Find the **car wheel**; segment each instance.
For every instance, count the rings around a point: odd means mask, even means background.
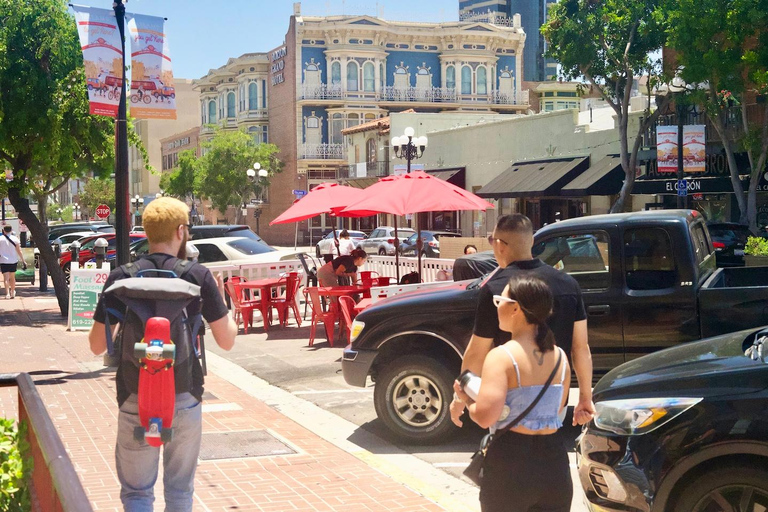
[[[34,256],[34,268],[39,269],[39,254]]]
[[[703,512],[711,510],[737,510],[744,511],[765,510],[768,506],[768,472],[757,467],[721,467],[705,474],[698,478],[684,489],[675,505],[675,512]]]
[[[374,404],[378,416],[387,428],[399,439],[408,443],[434,443],[443,442],[459,429],[451,422],[449,408],[452,397],[453,378],[446,368],[430,357],[416,355],[402,357],[388,364],[382,373],[377,377],[374,393]]]
[[[65,280],[68,285],[70,284],[71,265],[69,262],[64,265],[63,269]]]
[[[384,248],[380,248],[378,251],[378,255],[386,255],[386,250]]]

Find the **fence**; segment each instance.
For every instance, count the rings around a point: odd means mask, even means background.
[[[422,258],[422,283],[442,281],[438,278],[438,274],[442,269],[447,275],[449,280],[452,279],[452,274],[454,259]],[[381,276],[396,277],[396,261],[394,256],[385,256],[369,255],[364,269],[375,271]],[[418,260],[414,257],[399,257],[400,276],[412,272],[418,272]]]
[[[254,280],[267,278],[278,277],[282,274],[297,271],[303,271],[303,266],[299,260],[287,260],[277,262],[234,265],[217,265],[208,267],[214,276],[221,275],[223,280],[227,280],[233,276],[240,276],[248,280]]]
[[[30,376],[26,373],[0,374],[0,387],[18,386],[19,421],[28,423],[27,440],[30,446],[30,454],[33,460],[33,468],[31,476],[31,491],[34,510],[73,512],[92,512],[93,508],[90,503],[55,427]]]

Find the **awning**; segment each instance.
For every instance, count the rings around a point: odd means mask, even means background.
[[[441,179],[459,187],[460,188],[465,188],[465,167],[459,167],[457,168],[435,170],[427,170],[426,172],[431,175]]]
[[[562,158],[515,163],[508,169],[492,180],[477,192],[478,196],[488,198],[531,197],[554,196],[559,196],[562,187],[570,182],[587,169],[589,162],[589,157],[578,157],[574,158]]]
[[[378,181],[378,177],[365,177],[367,178],[346,179],[342,180],[342,184],[355,188],[364,189]]]
[[[624,172],[621,166],[621,160],[619,156],[615,155],[609,155],[595,163],[569,183],[562,188],[562,194],[566,196],[605,196],[617,194],[619,193],[625,177]]]

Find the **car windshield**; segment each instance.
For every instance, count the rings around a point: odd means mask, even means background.
[[[246,255],[256,255],[275,251],[277,250],[263,243],[255,241],[251,239],[239,239],[227,242],[227,245]]]
[[[226,236],[237,237],[246,237],[254,241],[258,242],[262,242],[262,239],[248,227],[243,226],[243,227],[234,228],[227,231]]]
[[[748,228],[735,227],[725,226],[721,227],[713,226],[708,228],[712,237],[716,241],[726,243],[746,243],[747,239],[750,234]]]

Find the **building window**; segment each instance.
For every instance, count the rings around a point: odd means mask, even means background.
[[[356,126],[360,124],[359,115],[356,113],[351,113],[349,114],[348,115],[348,120],[347,127],[351,127]]]
[[[410,83],[408,71],[406,67],[401,64],[401,65],[395,68],[394,86],[399,89],[404,89],[409,87]]]
[[[461,94],[472,94],[472,72],[470,66],[463,66],[461,72]]]
[[[417,69],[416,78],[416,89],[427,89],[432,86],[430,69],[425,66],[425,63],[424,66]]]
[[[245,110],[245,89],[244,85],[241,84],[239,88],[239,111],[241,112]]]
[[[375,138],[369,138],[366,143],[366,161],[369,163],[375,163],[377,160],[377,146]]]
[[[216,110],[216,103],[214,100],[210,100],[208,104],[208,123],[215,124],[216,122],[217,117]]]
[[[262,128],[262,143],[268,143],[268,126],[266,125],[265,124]]]
[[[477,85],[476,90],[479,95],[487,95],[487,72],[485,66],[479,66],[477,70]]]
[[[320,72],[319,68],[315,62],[314,63],[314,58],[311,58],[311,62],[306,65],[304,72],[304,83],[308,86],[312,87],[316,87],[320,85]]]
[[[236,114],[235,112],[236,108],[236,100],[234,92],[230,91],[227,95],[227,118],[234,118]]]
[[[341,144],[343,137],[341,133],[344,128],[344,122],[343,115],[339,113],[335,113],[332,115],[331,126],[331,143],[336,144]]]
[[[375,92],[375,69],[373,63],[369,62],[366,62],[363,67],[364,91],[367,92]]]
[[[331,64],[331,85],[341,85],[341,67],[340,62],[336,61]]]
[[[347,91],[358,91],[358,66],[356,62],[352,61],[347,63]]]
[[[386,84],[385,83],[386,80],[385,67],[383,63],[381,63],[380,66],[380,87],[383,89]]]
[[[513,81],[512,74],[507,68],[500,73],[499,80],[499,92],[506,95],[511,95],[513,92]]]
[[[248,87],[248,110],[258,110],[258,87],[255,82],[251,82]]]
[[[322,144],[322,136],[320,128],[320,118],[316,116],[314,111],[312,111],[311,116],[305,117],[305,142],[308,144]]]
[[[206,111],[205,104],[203,101],[201,104],[201,123],[203,124],[207,124],[206,121]]]
[[[456,85],[455,66],[448,66],[446,69],[446,88],[451,89],[455,89]]]

